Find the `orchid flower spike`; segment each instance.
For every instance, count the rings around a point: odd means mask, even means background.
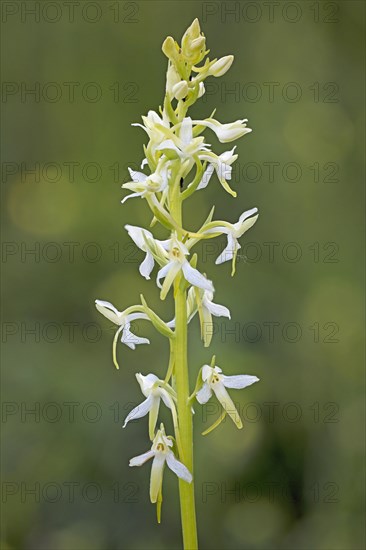
[[[160,428],[156,434],[150,451],[144,453],[131,459],[128,466],[140,466],[153,457],[153,462],[151,470],[150,487],[150,499],[152,503],[157,503],[159,496],[161,499],[164,466],[165,468],[165,462],[171,470],[181,479],[191,484],[192,476],[188,469],[175,456],[171,449],[173,442],[165,433],[164,425],[162,423]]]
[[[214,393],[221,404],[224,410],[230,417],[240,430],[243,426],[239,414],[232,400],[226,390],[226,388],[242,389],[260,380],[256,376],[246,375],[225,376],[220,368],[216,366],[212,367],[208,365],[204,365],[201,372],[203,384],[201,388],[196,394],[197,401],[201,404],[207,403]]]
[[[117,369],[119,369],[116,356],[116,345],[119,334],[121,333],[121,342],[134,350],[137,344],[148,344],[151,342],[146,338],[139,337],[131,332],[130,329],[131,322],[140,319],[149,320],[149,318],[144,312],[133,312],[133,309],[137,309],[141,306],[134,306],[122,312],[118,311],[109,301],[95,300],[95,304],[98,311],[119,327],[114,337],[113,344],[113,362]]]
[[[175,407],[176,395],[173,389],[166,383],[153,374],[149,374],[145,376],[140,373],[136,373],[136,378],[146,399],[129,413],[124,422],[123,427],[124,429],[128,422],[145,416],[149,413],[149,436],[152,441],[154,439],[155,431],[160,405],[161,399],[167,407],[173,411],[173,417],[175,414]]]

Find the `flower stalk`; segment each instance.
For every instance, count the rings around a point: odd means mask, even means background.
[[[183,454],[181,458],[183,462],[193,475],[193,427],[191,406],[189,402],[189,379],[187,353],[187,321],[186,292],[181,285],[181,281],[177,280],[175,293],[175,309],[176,327],[175,350],[175,381],[177,397],[178,420]],[[181,480],[179,482],[179,489],[182,529],[184,548],[194,550],[198,547],[197,536],[195,504],[194,487],[194,478],[192,483],[188,484]]]

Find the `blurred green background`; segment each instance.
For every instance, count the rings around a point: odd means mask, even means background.
[[[134,372],[164,374],[168,355],[166,343],[146,322],[134,328],[152,342],[133,351],[119,344],[120,372],[110,362],[114,328],[94,310],[94,298],[109,300],[121,309],[138,302],[140,291],[165,320],[172,317],[172,300],[160,304],[157,287],[137,273],[142,254],[134,250],[124,229],[126,223],[147,226],[150,219],[145,202],[131,200],[121,207],[121,184],[128,179],[127,166],[138,167],[146,134],[131,125],[150,109],[157,109],[163,98],[166,61],[159,47],[168,34],[178,39],[195,17],[199,18],[213,58],[233,52],[236,61],[225,77],[211,81],[206,97],[193,108],[193,117],[207,117],[216,106],[216,116],[222,123],[246,117],[254,132],[240,140],[233,186],[238,192],[237,201],[225,193],[213,177],[207,190],[196,193],[185,210],[185,225],[196,229],[215,203],[216,217],[236,221],[242,211],[257,205],[261,218],[244,239],[235,278],[229,279],[230,265],[213,265],[225,241],[201,248],[200,269],[216,282],[216,301],[229,307],[233,318],[218,324],[211,348],[206,351],[200,343],[197,318],[189,326],[189,352],[192,389],[198,369],[216,353],[218,365],[228,374],[246,373],[260,376],[260,383],[241,392],[231,391],[246,424],[240,432],[228,421],[204,439],[200,434],[217,416],[219,409],[195,407],[195,468],[200,546],[209,549],[327,549],[354,550],[363,548],[364,445],[363,322],[363,193],[364,3],[356,1],[328,2],[77,2],[73,8],[66,2],[2,2],[3,226],[2,409],[2,549],[75,550],[181,548],[177,479],[167,470],[164,482],[163,524],[158,527],[148,496],[150,465],[130,470],[127,460],[148,449],[146,418],[121,429],[124,416],[141,398]],[[219,153],[226,149],[208,132],[207,139]]]

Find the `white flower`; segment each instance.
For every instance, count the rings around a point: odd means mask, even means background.
[[[140,274],[147,279],[149,279],[154,266],[154,257],[148,244],[150,244],[156,254],[160,257],[163,262],[167,257],[166,250],[171,240],[161,241],[154,239],[152,233],[145,229],[135,226],[125,225],[125,229],[127,230],[129,235],[139,249],[146,253],[145,258],[139,267]]]
[[[214,131],[217,137],[221,143],[231,142],[239,138],[252,131],[252,129],[246,127],[247,119],[238,120],[232,123],[222,124],[213,118],[209,118],[204,120],[194,120],[193,122],[198,125],[207,127]]]
[[[128,168],[132,181],[122,185],[123,188],[133,191],[130,195],[127,195],[121,202],[123,203],[130,198],[137,197],[145,197],[150,194],[167,191],[169,174],[169,167],[166,159],[161,159],[156,169],[152,174],[148,175],[138,171],[133,171],[132,169]]]
[[[136,375],[137,380],[146,399],[129,413],[125,420],[123,427],[124,428],[130,420],[134,420],[142,417],[149,413],[149,435],[151,440],[154,439],[155,431],[161,399],[169,409],[175,410],[174,399],[176,399],[174,390],[166,383],[153,374],[149,374],[145,376],[138,372]]]
[[[234,224],[225,223],[225,226],[220,226],[207,230],[206,233],[215,233],[219,232],[227,234],[227,246],[215,261],[217,265],[232,259],[232,276],[235,272],[235,262],[238,251],[241,247],[238,240],[243,234],[251,228],[258,219],[258,208],[252,208],[241,215],[238,221]]]
[[[163,114],[163,118],[158,115],[154,110],[150,110],[147,116],[142,116],[142,118],[144,125],[137,123],[133,123],[132,126],[136,126],[140,127],[145,130],[149,137],[151,143],[155,146],[159,144],[164,139],[165,133],[164,129],[170,126],[168,121]]]
[[[152,503],[157,503],[159,496],[161,497],[164,465],[167,463],[168,467],[180,478],[190,484],[192,480],[192,476],[188,469],[176,458],[171,448],[173,445],[173,441],[166,436],[163,424],[162,423],[154,439],[151,450],[131,459],[128,466],[140,466],[153,457],[153,462],[151,471],[150,486],[150,499]]]
[[[209,151],[209,145],[204,143],[204,137],[199,137],[193,138],[193,132],[192,121],[190,117],[183,118],[183,120],[178,131],[179,136],[173,133],[175,127],[171,128],[170,138],[163,141],[157,148],[157,150],[161,150],[174,151],[182,161],[187,159],[191,162],[191,166],[194,164],[193,155],[200,153],[202,151]]]
[[[216,171],[218,179],[225,190],[233,196],[236,196],[236,192],[231,189],[226,180],[230,180],[232,172],[232,165],[238,157],[238,155],[234,153],[236,146],[231,150],[223,153],[218,156],[211,152],[200,154],[200,159],[209,162],[209,166],[207,167],[197,188],[197,190],[206,188],[214,171]]]
[[[214,290],[212,282],[207,279],[196,269],[191,266],[186,257],[189,253],[187,247],[175,237],[174,235],[170,241],[169,257],[170,261],[157,273],[157,284],[161,289],[161,299],[165,299],[166,296],[170,288],[179,272],[182,271],[185,279],[192,285],[196,287],[212,291]],[[160,279],[165,278],[163,285],[160,284]]]
[[[150,320],[149,318],[145,313],[139,312],[133,312],[129,313],[130,308],[122,312],[118,311],[109,301],[95,300],[95,304],[98,311],[115,324],[119,326],[113,341],[113,361],[117,369],[119,368],[116,357],[116,350],[117,338],[121,332],[121,342],[125,344],[132,349],[135,349],[136,345],[141,344],[148,344],[151,342],[146,338],[142,338],[137,336],[130,331],[131,322],[140,319]]]
[[[214,393],[226,412],[231,418],[239,429],[243,427],[239,414],[234,404],[226,390],[226,388],[242,389],[260,380],[256,376],[244,375],[226,376],[222,374],[222,370],[218,366],[212,367],[208,365],[204,365],[202,369],[202,377],[203,385],[196,395],[196,399],[201,404],[206,404],[213,394]]]

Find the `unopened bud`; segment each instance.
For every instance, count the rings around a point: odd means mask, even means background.
[[[189,46],[189,50],[192,54],[200,51],[205,45],[205,38],[204,36],[200,36],[192,41]]]
[[[186,81],[182,80],[173,86],[172,91],[173,96],[178,100],[180,100],[186,97],[188,93],[188,85]]]
[[[178,50],[179,52],[179,47],[171,36],[168,36],[163,43],[162,48],[163,53],[171,60],[175,60],[177,56]]]
[[[190,26],[185,32],[182,38],[182,47],[184,48],[195,39],[199,37],[201,32],[200,25],[198,19],[196,18]]]
[[[219,59],[211,65],[208,74],[217,77],[223,76],[230,68],[232,64],[234,59],[234,55],[229,55],[223,57]]]

